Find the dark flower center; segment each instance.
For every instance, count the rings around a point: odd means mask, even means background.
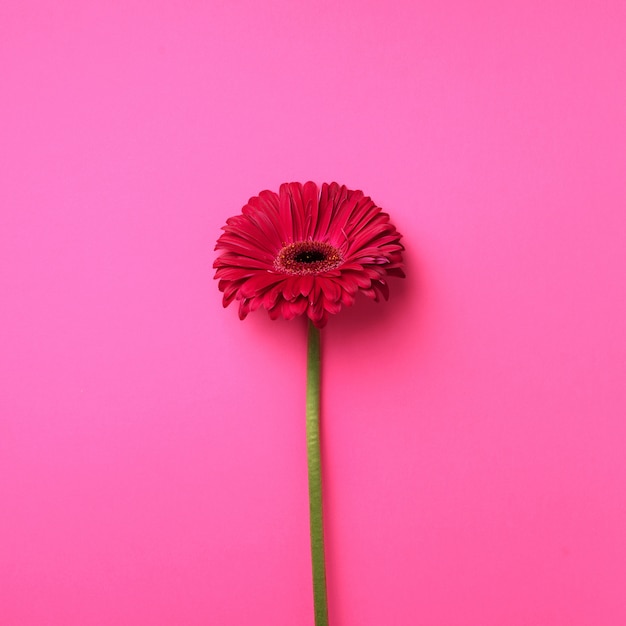
[[[275,269],[284,273],[300,275],[311,274],[317,274],[334,269],[342,263],[343,259],[338,249],[328,243],[313,241],[304,241],[287,244],[280,250],[274,262]]]
[[[294,256],[293,260],[299,263],[312,263],[326,260],[326,256],[323,251],[317,250],[305,250],[298,253]]]

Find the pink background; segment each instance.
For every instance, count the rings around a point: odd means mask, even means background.
[[[332,626],[623,626],[626,622],[626,327],[626,5],[622,2],[360,2],[216,1],[5,2],[0,5],[0,623],[4,626],[304,626],[312,624],[304,427],[305,324],[272,322],[262,313],[240,323],[234,309],[223,310],[211,267],[220,226],[252,195],[290,180],[338,181],[364,190],[389,212],[405,239],[408,280],[394,280],[389,304],[363,302],[333,318],[324,334],[324,437],[330,617]]]

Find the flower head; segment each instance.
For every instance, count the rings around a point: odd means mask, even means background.
[[[320,191],[314,182],[282,184],[278,194],[266,190],[249,200],[242,210],[242,214],[228,219],[215,249],[221,251],[214,264],[225,308],[234,300],[239,301],[239,316],[243,320],[249,312],[264,306],[273,320],[282,317],[288,320],[305,313],[319,329],[325,325],[329,314],[335,314],[344,306],[352,305],[359,291],[376,301],[388,298],[387,276],[404,277],[401,236],[389,220],[389,216],[360,191],[354,191],[334,183],[322,185]]]

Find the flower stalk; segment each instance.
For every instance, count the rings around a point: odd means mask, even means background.
[[[306,411],[306,424],[310,515],[310,529],[313,583],[315,626],[328,626],[328,615],[323,526],[322,491],[319,417],[320,413],[320,330],[309,320],[308,331],[307,371]]]

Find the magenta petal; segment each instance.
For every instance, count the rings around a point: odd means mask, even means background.
[[[257,294],[257,292],[273,285],[284,281],[285,277],[282,275],[271,273],[259,273],[251,277],[241,285],[241,291],[243,296],[248,298],[253,297]]]
[[[376,281],[372,281],[372,288],[376,290],[380,295],[382,295],[385,300],[388,300],[389,296],[389,289],[388,285],[385,281],[380,280]]]
[[[331,279],[324,278],[320,278],[320,285],[326,299],[335,302],[339,301],[341,297],[341,289],[338,284]]]
[[[304,212],[304,221],[303,240],[308,240],[312,239],[318,222],[318,209],[319,205],[318,196],[318,189],[316,184],[310,181],[304,184],[302,192],[302,197]]]
[[[249,304],[249,300],[245,299],[240,300],[239,311],[239,316],[241,320],[245,319],[248,314],[250,310]]]
[[[342,306],[341,302],[335,302],[327,300],[325,300],[324,305],[325,310],[329,313],[333,315],[337,313],[341,310]]]
[[[376,290],[372,288],[369,289],[365,289],[361,290],[361,294],[362,293],[369,298],[373,299],[373,300],[377,301],[380,299]]]
[[[299,291],[302,296],[308,296],[314,284],[314,279],[312,275],[305,275],[299,278],[298,285]]]
[[[282,303],[282,311],[284,319],[291,319],[302,314],[306,310],[307,306],[307,302],[305,298],[301,298],[293,302],[288,302],[286,301]]]
[[[349,291],[343,290],[345,291],[342,291],[341,301],[342,305],[346,306],[350,306],[354,304],[355,300],[356,289],[354,293],[347,292]]]

